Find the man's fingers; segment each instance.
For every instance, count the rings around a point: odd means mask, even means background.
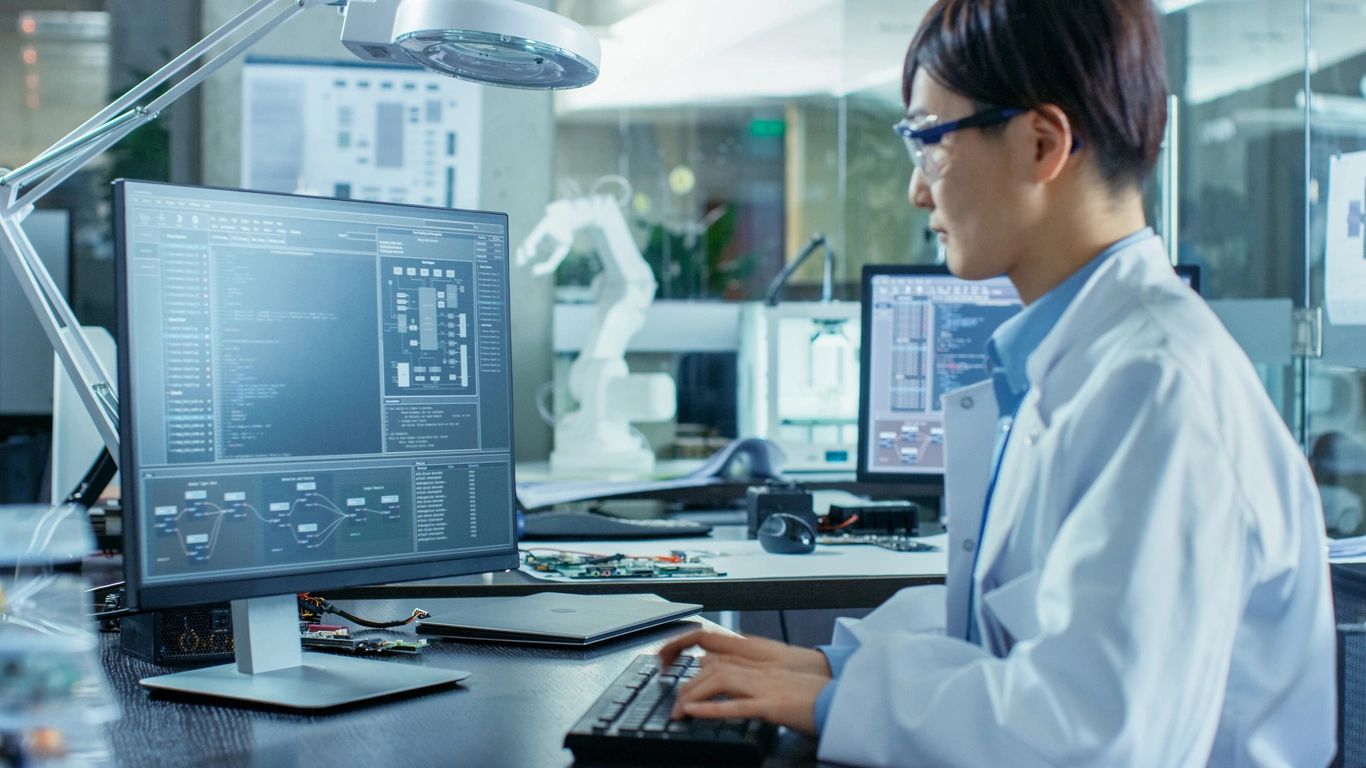
[[[736,655],[713,652],[699,658],[698,664],[701,669],[706,669],[717,664],[724,663],[751,668],[758,668],[764,666],[767,662]]]
[[[678,689],[672,717],[677,718],[683,716],[686,705],[704,702],[723,695],[736,700],[754,697],[763,688],[764,673],[751,666],[722,662],[701,671],[691,680]],[[721,715],[694,715],[701,717],[712,717]]]
[[[752,647],[753,641],[742,636],[721,633],[698,629],[689,632],[671,640],[660,649],[659,656],[664,664],[670,664],[686,649],[696,646],[710,653],[733,654],[738,656],[757,657]]]
[[[728,669],[721,666],[713,666],[708,670],[700,672],[692,679],[678,688],[673,713],[674,718],[682,715],[684,705],[694,702],[703,701],[722,694],[731,693],[735,682],[733,673]]]
[[[763,649],[759,647],[763,641],[745,636],[710,632],[704,632],[701,641],[697,644],[710,653],[729,654],[744,658],[763,659]]]
[[[683,714],[697,718],[754,718],[763,716],[758,700],[754,699],[731,699],[722,701],[707,701],[691,702],[683,706]]]
[[[659,652],[661,663],[665,666],[671,665],[682,652],[698,644],[702,635],[706,634],[706,630],[696,629],[672,639],[663,646]]]

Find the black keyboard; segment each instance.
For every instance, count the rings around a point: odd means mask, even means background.
[[[593,704],[566,736],[565,745],[582,761],[640,761],[645,763],[695,761],[755,764],[762,762],[773,741],[777,727],[759,720],[711,720],[688,718],[676,721],[670,719],[676,685],[692,676],[696,669],[697,656],[680,656],[672,666],[661,671],[657,655],[639,655]]]

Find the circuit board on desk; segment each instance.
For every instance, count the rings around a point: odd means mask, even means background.
[[[677,578],[719,577],[727,575],[704,563],[696,554],[678,551],[666,556],[633,556],[621,554],[601,555],[547,549],[534,551],[522,550],[522,561],[531,571],[573,579]]]
[[[307,649],[362,654],[397,654],[416,655],[429,644],[426,639],[403,639],[372,636],[354,636],[346,626],[311,624],[301,630],[302,646]]]
[[[932,552],[940,550],[937,546],[929,544],[906,535],[896,534],[841,533],[820,533],[817,537],[817,543],[823,545],[869,545],[900,552]]]

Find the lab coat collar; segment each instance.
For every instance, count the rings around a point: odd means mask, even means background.
[[[950,637],[965,638],[968,624],[968,597],[973,579],[974,552],[982,543],[978,540],[990,475],[994,436],[999,410],[994,394],[992,381],[988,379],[945,394],[943,398],[945,441],[945,466],[952,470],[945,473],[945,500],[949,551],[946,581],[946,632]]]
[[[1096,339],[1133,310],[1141,300],[1147,287],[1167,278],[1179,286],[1179,281],[1167,260],[1159,238],[1153,236],[1135,241],[1113,254],[1097,268],[1029,359],[1027,366],[1030,384],[1011,426],[1011,437],[1001,458],[1003,477],[1008,474],[1006,465],[1024,458],[1022,452],[1032,451],[1051,422],[1051,413],[1060,403],[1052,400],[1073,390],[1065,381],[1077,375],[1084,375],[1092,369],[1091,365],[1078,362],[1074,356],[1093,354]],[[986,576],[991,573],[1009,541],[1021,509],[1019,504],[1007,499],[993,499],[986,528],[978,545],[981,549],[971,580],[981,589]],[[974,617],[985,630],[983,601],[974,602]],[[995,653],[1004,653],[1006,649],[993,642],[984,634],[985,645]]]
[[[1145,227],[1111,244],[1076,271],[1020,312],[1000,325],[988,341],[986,352],[994,383],[996,399],[1003,413],[1015,413],[1029,386],[1027,360],[1054,327],[1096,270],[1111,257],[1153,236],[1152,228]]]
[[[1069,351],[1083,349],[1097,330],[1113,326],[1115,318],[1131,311],[1140,294],[1138,289],[1127,294],[1113,290],[1117,282],[1128,284],[1137,289],[1165,281],[1180,282],[1169,263],[1160,238],[1148,229],[1148,237],[1134,239],[1099,265],[1028,360],[1026,370],[1031,386],[1038,385]]]

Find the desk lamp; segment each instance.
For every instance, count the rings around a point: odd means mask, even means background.
[[[341,42],[358,57],[371,61],[416,65],[444,75],[492,85],[529,89],[561,89],[587,86],[597,78],[601,53],[599,42],[581,26],[557,14],[512,0],[258,0],[22,167],[0,171],[0,244],[60,361],[69,374],[111,457],[119,457],[118,402],[112,379],[90,347],[72,311],[21,226],[36,202],[128,133],[157,118],[160,112],[300,11],[328,5],[345,14]],[[144,99],[203,59],[203,63],[155,98]],[[240,32],[238,39],[217,50]]]

